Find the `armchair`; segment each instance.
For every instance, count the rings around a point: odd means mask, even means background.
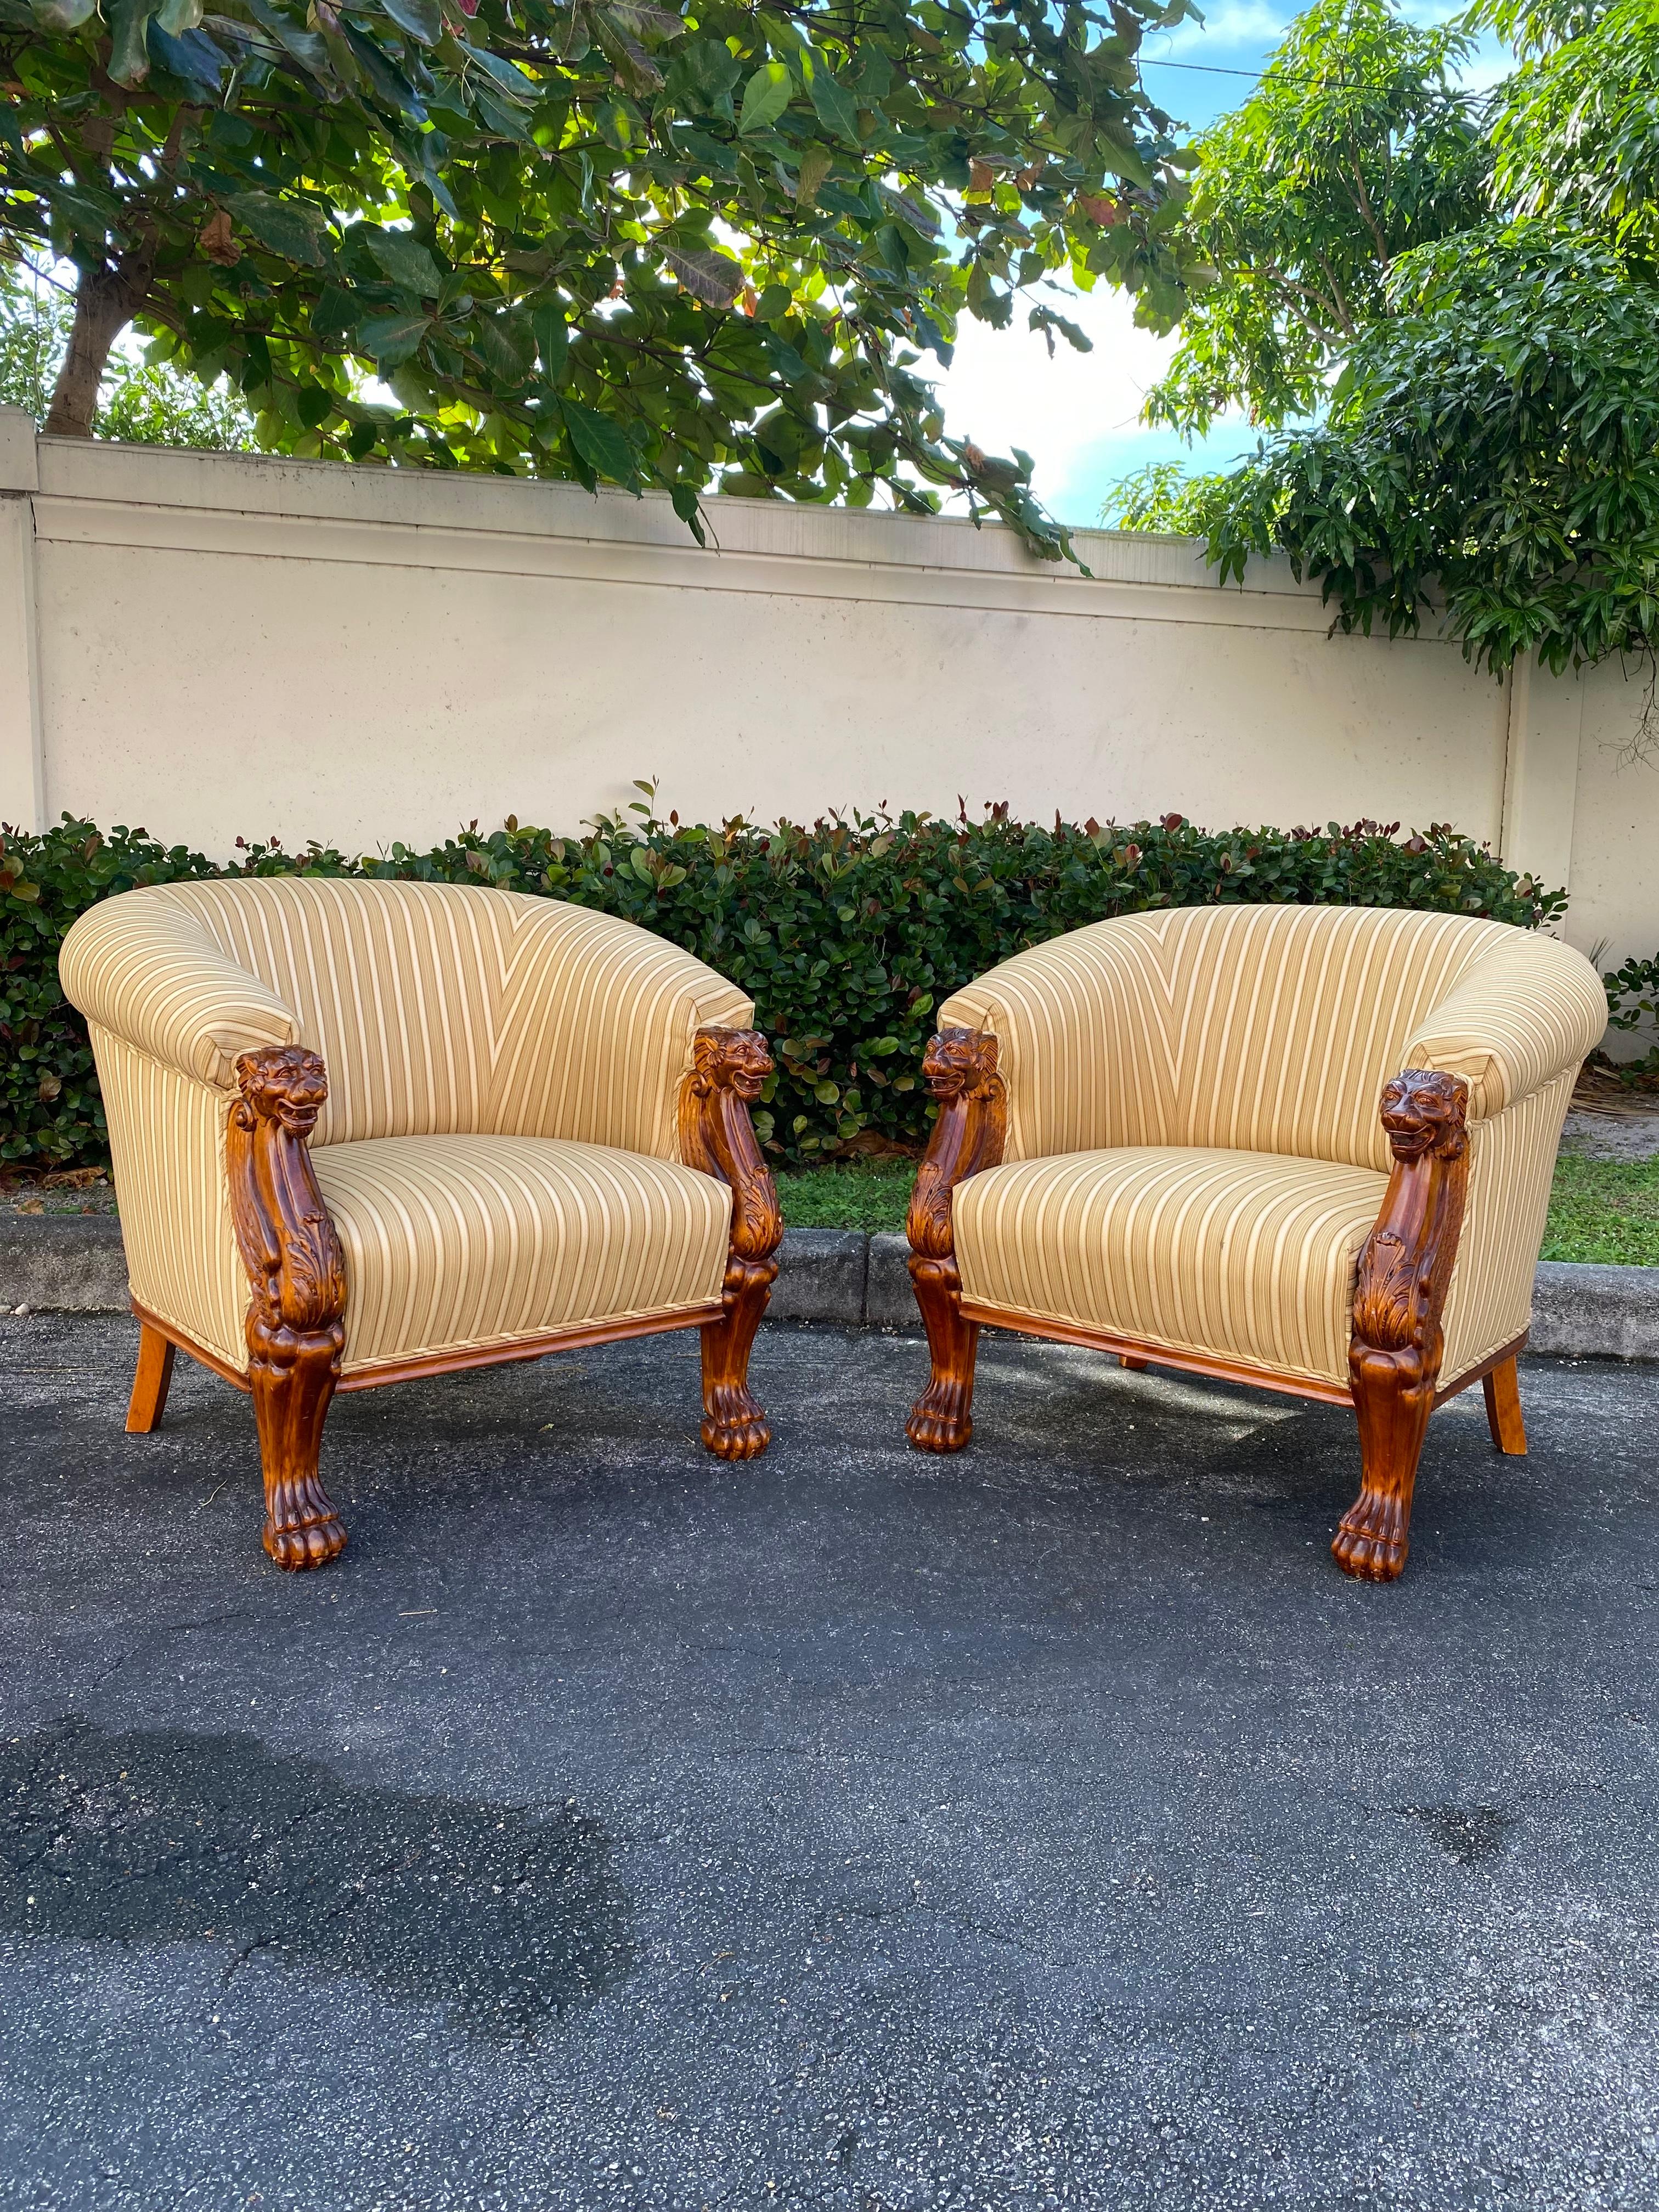
[[[312,1568],[338,1554],[347,1535],[319,1474],[322,1427],[333,1394],[664,1330],[702,1329],[705,1446],[726,1459],[758,1455],[770,1431],[745,1382],[750,1351],[774,1280],[781,1218],[748,1115],[772,1064],[745,996],[690,955],[629,924],[571,905],[479,887],[276,878],[179,884],[132,891],[93,908],[67,933],[59,960],[64,991],[88,1018],[106,1113],[140,1349],[127,1429],[149,1431],[161,1420],[175,1350],[182,1349],[252,1396],[265,1483],[264,1548],[281,1567]]]
[[[1479,1379],[1497,1449],[1525,1452],[1515,1355],[1524,1346],[1557,1144],[1578,1067],[1605,1029],[1605,996],[1590,963],[1556,939],[1468,917],[1381,909],[1230,906],[1149,913],[1091,926],[1019,955],[947,1000],[923,1068],[941,1109],[909,1208],[910,1271],[929,1340],[932,1376],[907,1425],[917,1449],[948,1453],[969,1442],[977,1331],[987,1322],[1109,1351],[1135,1369],[1153,1363],[1355,1407],[1363,1481],[1332,1547],[1345,1572],[1382,1582],[1404,1568],[1417,1462],[1431,1410]]]

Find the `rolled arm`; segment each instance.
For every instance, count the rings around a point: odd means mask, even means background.
[[[59,978],[65,996],[87,1018],[164,1065],[223,1091],[236,1089],[235,1063],[240,1054],[264,1047],[293,1045],[300,1037],[300,1019],[275,992],[223,952],[196,919],[157,887],[118,895],[88,910],[70,929],[59,951]]]
[[[1468,1085],[1468,1117],[1472,1122],[1491,1119],[1578,1065],[1599,1042],[1606,1029],[1607,1010],[1604,988],[1588,959],[1557,939],[1517,932],[1512,943],[1504,943],[1477,962],[1433,1012],[1417,1024],[1401,1059],[1405,1067],[1438,1070],[1463,1079]]]

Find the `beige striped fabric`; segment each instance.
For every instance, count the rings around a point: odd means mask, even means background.
[[[1528,1328],[1535,1267],[1544,1232],[1557,1150],[1577,1071],[1577,1062],[1537,1091],[1472,1129],[1468,1195],[1456,1265],[1444,1313],[1443,1384],[1457,1379],[1510,1344]]]
[[[964,1297],[1000,1309],[1133,1338],[1153,1346],[1201,1352],[1257,1368],[1346,1385],[1350,1310],[1357,1255],[1376,1219],[1388,1178],[1370,1170],[1230,1149],[1134,1147],[1083,1152],[989,1170],[957,1187],[953,1203],[956,1249]]]
[[[1470,1082],[1471,1173],[1466,1221],[1445,1316],[1444,1381],[1455,1381],[1526,1329],[1556,1147],[1577,1068],[1603,1034],[1606,999],[1590,963],[1557,940],[1476,919],[1376,909],[1242,906],[1153,913],[1095,925],[1018,957],[945,1002],[939,1020],[996,1033],[1010,1101],[1006,1165],[960,1186],[953,1205],[964,1291],[983,1303],[1304,1377],[1345,1382],[1354,1259],[1381,1202],[1390,1156],[1377,1112],[1383,1082],[1403,1066],[1443,1067]]]
[[[258,1043],[298,1042],[321,1054],[331,1094],[318,1127],[319,1144],[446,1132],[486,1131],[573,1139],[673,1158],[677,1094],[697,1026],[751,1023],[752,1002],[690,954],[623,921],[562,902],[481,887],[280,878],[164,885],[129,893],[91,908],[69,932],[59,960],[65,994],[91,1018],[155,1057],[210,1081],[231,1084],[235,1054]]]
[[[1009,1093],[1008,1158],[1024,1158],[1107,1146],[1186,1144],[1280,1152],[1386,1170],[1389,1158],[1376,1109],[1382,1083],[1403,1065],[1444,1065],[1476,1079],[1480,1110],[1495,1110],[1584,1056],[1605,1027],[1606,1001],[1590,964],[1558,941],[1478,919],[1383,909],[1243,906],[1167,910],[1089,926],[1019,956],[956,994],[940,1008],[940,1023],[991,1029],[1000,1037]],[[1443,1035],[1429,1019],[1444,1006],[1451,1017]]]
[[[234,1088],[235,1057],[260,1046],[292,1044],[299,1038],[299,1017],[275,990],[221,950],[164,886],[113,897],[90,908],[70,927],[59,951],[59,979],[64,995],[100,1029],[185,1075],[222,1089]]]
[[[728,1246],[731,1195],[725,1184],[678,1164],[601,1146],[550,1139],[477,1136],[390,1139],[314,1149],[315,1176],[343,1249],[348,1284],[344,1371],[356,1372],[429,1353],[503,1345],[557,1329],[684,1310],[719,1300]]]
[[[157,886],[111,899],[88,911],[67,934],[58,963],[65,994],[88,1017],[108,1115],[131,1280],[139,1303],[240,1370],[248,1290],[230,1228],[222,1142],[237,1055],[258,1045],[301,1042],[324,1058],[331,1091],[313,1143],[313,1163],[347,1250],[347,1364],[359,1366],[636,1315],[677,1312],[719,1295],[731,1206],[726,1186],[677,1164],[677,1100],[699,1026],[750,1024],[752,1002],[690,955],[629,923],[557,902],[474,887],[279,878]]]
[[[230,1096],[148,1056],[95,1023],[89,1027],[109,1131],[125,1251],[132,1297],[147,1310],[174,1324],[240,1372],[248,1364],[244,1322],[250,1299],[248,1279],[234,1241],[223,1161],[223,1139]]]

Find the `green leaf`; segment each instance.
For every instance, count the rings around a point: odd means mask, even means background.
[[[263,246],[283,259],[307,267],[323,267],[327,258],[328,234],[321,212],[306,202],[280,199],[262,191],[228,195],[222,203],[235,221]]]
[[[155,0],[116,0],[109,15],[112,37],[109,74],[114,82],[129,88],[143,82],[149,74],[149,60],[146,34],[148,21],[155,10]]]
[[[738,120],[739,135],[748,135],[769,127],[782,115],[789,102],[793,82],[787,68],[775,61],[763,65],[750,76],[745,88]]]
[[[196,28],[202,23],[204,13],[203,0],[161,0],[154,19],[159,28],[171,38],[178,39],[185,33]]]
[[[629,100],[617,94],[598,104],[593,112],[595,125],[603,139],[617,151],[626,152],[634,141],[637,112]]]
[[[742,266],[728,257],[712,249],[682,249],[664,246],[662,258],[686,290],[708,305],[729,309],[742,289],[744,280]]]
[[[574,448],[592,470],[628,488],[636,488],[637,472],[632,447],[617,423],[592,409],[564,398],[558,403]]]
[[[434,46],[440,40],[443,28],[438,0],[380,0],[380,3],[394,22],[424,45]]]
[[[407,232],[372,229],[364,231],[365,242],[371,257],[392,283],[422,297],[435,299],[442,289],[446,275],[423,243]]]
[[[69,33],[78,29],[96,13],[97,0],[32,0],[33,11],[37,21],[46,29]]]
[[[358,326],[356,338],[360,349],[371,355],[383,371],[399,366],[410,361],[418,350],[430,326],[430,319],[423,314],[397,313],[371,315]]]
[[[531,323],[536,347],[544,374],[556,383],[564,374],[568,349],[569,331],[562,309],[551,305],[540,307],[532,313]]]
[[[852,97],[821,64],[814,69],[808,88],[813,108],[825,127],[844,140],[855,145],[859,143],[856,106]]]
[[[700,36],[690,40],[676,58],[675,71],[684,70],[708,107],[715,106],[733,89],[742,72],[742,64],[721,40],[714,37]]]
[[[691,530],[699,545],[706,545],[707,539],[701,516],[699,495],[694,486],[684,483],[676,483],[671,487],[671,499],[676,514]]]
[[[820,188],[834,162],[834,155],[830,149],[820,144],[813,144],[805,149],[800,161],[795,198],[798,206],[811,207],[815,204]]]
[[[510,387],[528,379],[536,357],[536,341],[529,316],[520,310],[509,310],[499,313],[481,313],[474,319],[477,349],[494,379]]]

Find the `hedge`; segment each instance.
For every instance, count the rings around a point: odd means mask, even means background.
[[[641,924],[689,949],[751,994],[779,1064],[761,1132],[774,1152],[792,1162],[924,1142],[931,1103],[917,1073],[935,1008],[954,988],[1024,947],[1097,919],[1146,909],[1213,902],[1328,902],[1467,913],[1532,927],[1562,912],[1566,900],[1504,868],[1486,849],[1444,824],[1401,839],[1398,824],[1205,832],[1173,813],[1155,823],[1042,826],[1011,819],[1006,805],[953,822],[916,814],[764,827],[736,818],[715,829],[661,820],[642,802],[572,839],[508,821],[490,836],[471,828],[428,853],[395,844],[380,856],[245,845],[228,866],[122,827],[106,832],[69,817],[43,837],[0,830],[0,1160],[38,1170],[106,1163],[106,1131],[85,1026],[58,989],[56,951],[70,922],[96,900],[134,887],[187,878],[288,873],[489,884],[593,906]]]

